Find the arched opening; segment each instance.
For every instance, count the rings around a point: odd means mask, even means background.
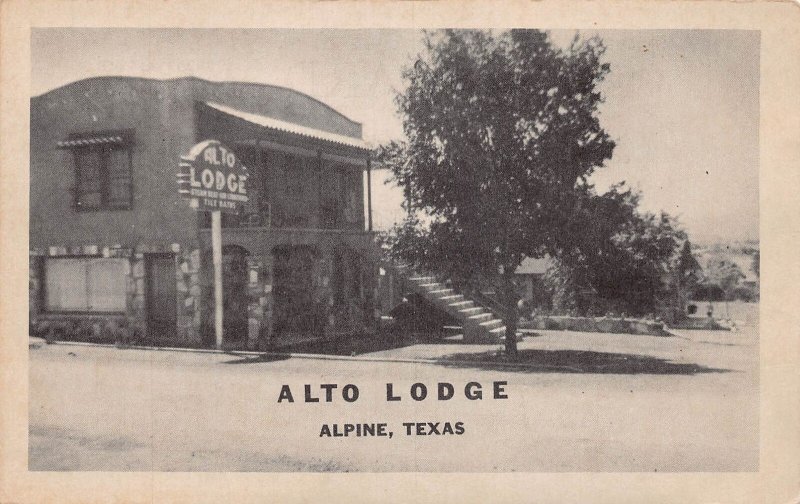
[[[247,259],[249,252],[243,247],[236,245],[227,245],[222,248],[223,286],[223,330],[225,346],[241,346],[246,344],[248,336],[248,268]]]
[[[306,245],[297,246],[280,246],[273,249],[273,289],[274,309],[273,330],[276,337],[313,334],[320,330],[319,314],[314,302],[313,269],[317,252],[314,247]]]

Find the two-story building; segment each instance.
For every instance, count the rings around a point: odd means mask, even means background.
[[[284,87],[248,83],[211,82],[195,78],[162,80],[122,77],[99,77],[74,82],[31,99],[30,164],[30,316],[34,333],[56,337],[113,341],[121,335],[158,345],[211,346],[214,342],[213,277],[211,255],[210,213],[194,210],[178,195],[176,179],[180,157],[202,140],[215,139],[230,147],[248,169],[248,202],[239,214],[224,214],[222,225],[225,344],[230,348],[266,348],[308,338],[369,331],[373,326],[378,253],[372,234],[369,189],[370,151],[362,139],[362,126],[312,97]]]

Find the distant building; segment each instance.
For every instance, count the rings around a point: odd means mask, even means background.
[[[371,231],[370,209],[364,205],[364,174],[370,171],[370,151],[362,139],[362,126],[311,97],[291,89],[251,83],[211,82],[195,78],[161,80],[121,77],[99,77],[75,82],[31,99],[30,206],[30,309],[34,332],[59,331],[76,337],[110,339],[120,327],[150,343],[207,346],[214,342],[209,212],[195,212],[178,196],[175,177],[180,156],[201,140],[216,139],[233,149],[249,171],[249,201],[240,215],[223,215],[224,318],[226,346],[233,348],[264,347],[322,335],[364,332],[371,327],[379,255]]]
[[[516,271],[516,280],[519,287],[519,294],[525,304],[529,307],[534,309],[539,308],[551,308],[552,300],[544,285],[544,277],[553,261],[548,257],[542,258],[534,258],[526,257],[519,266]]]

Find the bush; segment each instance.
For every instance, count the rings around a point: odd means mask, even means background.
[[[708,283],[706,284],[698,285],[694,290],[691,297],[692,300],[701,301],[725,301],[725,294],[723,290],[719,285]]]
[[[748,302],[753,302],[758,299],[758,295],[757,291],[753,288],[744,286],[740,286],[735,288],[732,294],[732,299]]]

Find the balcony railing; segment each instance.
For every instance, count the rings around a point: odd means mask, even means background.
[[[323,212],[320,216],[301,214],[287,215],[281,211],[273,213],[271,207],[267,206],[259,212],[251,212],[240,214],[222,214],[222,229],[235,229],[239,228],[254,229],[290,229],[294,230],[305,229],[319,230],[364,232],[364,222],[347,222],[340,218],[336,218]],[[211,225],[210,214],[202,216],[200,227],[204,229],[209,229]]]

